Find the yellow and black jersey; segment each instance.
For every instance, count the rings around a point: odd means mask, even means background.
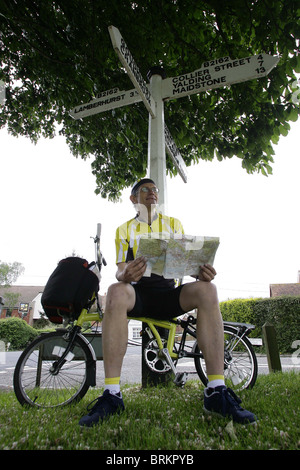
[[[158,233],[164,236],[173,235],[179,235],[184,233],[184,231],[181,223],[178,219],[158,213],[150,225],[146,222],[139,220],[138,216],[126,222],[117,228],[115,240],[116,248],[116,263],[127,262],[135,259],[139,243],[140,237],[145,234],[150,233]],[[143,277],[140,283],[145,283],[157,286],[158,285],[164,287],[174,285],[174,280],[165,280],[160,276],[152,274],[151,278]]]

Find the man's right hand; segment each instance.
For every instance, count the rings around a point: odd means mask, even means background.
[[[145,257],[140,257],[136,259],[127,263],[118,263],[118,270],[116,276],[118,280],[128,283],[134,282],[138,282],[143,276],[145,272],[147,263]]]

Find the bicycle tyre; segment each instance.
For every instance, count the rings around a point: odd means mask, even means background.
[[[83,338],[77,335],[74,340],[74,344],[63,365],[57,373],[53,374],[51,370],[52,366],[59,358],[68,344],[65,336],[68,331],[62,329],[54,332],[43,334],[34,340],[22,353],[15,367],[13,382],[15,394],[20,404],[34,406],[42,408],[53,408],[67,405],[73,402],[78,401],[85,395],[90,385],[90,368],[93,367],[93,358],[90,350]]]
[[[224,326],[224,371],[225,385],[237,391],[253,387],[257,379],[258,367],[256,355],[252,345],[246,335],[242,338],[239,337],[235,328],[228,326]],[[201,357],[195,357],[194,360],[196,369],[200,379],[206,387],[208,380],[206,372],[205,360]],[[193,347],[193,352],[200,353],[200,351],[196,341]]]

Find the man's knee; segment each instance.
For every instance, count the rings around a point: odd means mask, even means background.
[[[215,284],[211,282],[200,281],[195,283],[196,285],[198,298],[200,301],[203,300],[208,300],[212,302],[218,302],[218,295],[217,288]]]
[[[134,301],[135,295],[133,287],[127,283],[120,282],[113,284],[109,287],[106,298],[106,310],[114,309],[120,307],[124,307],[127,311]]]
[[[198,281],[192,283],[186,284],[182,290],[180,301],[183,309],[188,309],[198,308],[201,306],[206,306],[208,305],[212,307],[215,303],[217,305],[219,301],[218,300],[217,288],[213,283],[209,282],[202,281]]]

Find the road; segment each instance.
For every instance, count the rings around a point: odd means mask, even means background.
[[[129,383],[141,383],[141,347],[129,345],[124,359],[122,373],[121,382],[122,384]],[[16,363],[21,353],[22,352],[0,352],[0,389],[13,389],[13,374]],[[299,357],[295,358],[288,356],[281,356],[282,371],[289,371],[293,369],[300,372],[300,362]],[[268,374],[268,367],[266,355],[258,355],[258,374]],[[97,361],[97,386],[101,387],[104,383],[103,361]],[[187,362],[185,363],[191,362],[191,359],[181,360]],[[181,362],[179,362],[180,367]]]

